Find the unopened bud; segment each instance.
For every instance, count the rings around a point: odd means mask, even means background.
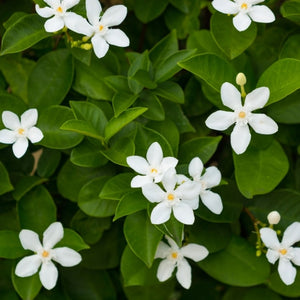
[[[269,213],[267,217],[269,224],[273,225],[278,224],[281,218],[280,214],[276,211],[273,211]]]
[[[246,77],[244,73],[238,73],[236,77],[236,81],[237,85],[244,86],[246,83],[247,82]]]
[[[82,37],[82,41],[85,42],[86,42],[91,38],[87,36],[83,36],[85,37]]]
[[[262,253],[261,250],[257,250],[256,253],[256,254],[257,257],[261,256]]]
[[[82,44],[81,47],[81,48],[85,50],[89,50],[92,49],[92,44],[88,43],[84,43],[86,44]]]

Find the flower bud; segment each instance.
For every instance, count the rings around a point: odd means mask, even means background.
[[[274,225],[274,224],[278,224],[281,218],[280,214],[276,211],[273,211],[269,213],[267,217],[269,224]]]
[[[246,77],[244,73],[238,73],[236,77],[236,83],[241,86],[244,86],[246,83],[247,82]]]
[[[82,39],[83,42],[86,42],[91,38],[87,36],[83,36]]]
[[[84,43],[86,44],[82,44],[80,47],[85,50],[89,50],[92,49],[92,44],[88,43]]]

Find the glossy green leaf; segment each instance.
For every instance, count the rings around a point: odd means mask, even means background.
[[[128,108],[137,100],[138,96],[133,94],[121,92],[118,92],[113,96],[112,101],[113,106],[115,115],[117,117]]]
[[[259,287],[248,288],[244,288],[230,287],[226,292],[222,300],[230,300],[234,299],[247,300],[254,300],[252,299],[261,300],[269,299],[276,300],[281,300],[281,297],[266,287],[262,286],[257,286]]]
[[[165,0],[154,0],[146,2],[138,0],[133,0],[133,5],[134,11],[137,17],[141,22],[146,23],[147,23],[153,20],[162,14],[162,13],[165,9],[169,1]]]
[[[166,81],[162,83],[154,90],[153,89],[153,93],[163,98],[176,103],[180,103],[180,104],[184,103],[184,93],[180,85],[172,81]]]
[[[281,49],[280,56],[281,60],[283,58],[294,58],[300,60],[300,50],[299,46],[300,34],[293,34],[295,35],[291,35],[285,42]]]
[[[298,24],[300,24],[300,10],[299,6],[300,2],[299,0],[292,0],[284,2],[280,8],[280,11],[283,16],[284,17]]]
[[[62,247],[68,247],[76,251],[84,250],[85,249],[89,249],[89,245],[86,244],[80,235],[73,230],[68,228],[64,228],[64,234],[63,239],[56,244],[55,247],[55,248]]]
[[[54,173],[58,166],[60,162],[61,157],[61,153],[59,151],[45,148],[42,153],[42,154],[38,162],[37,172],[40,177],[44,177],[46,178],[50,176]]]
[[[153,80],[153,79],[149,73],[148,71],[144,70],[138,70],[131,78],[131,79],[136,81],[144,87],[144,88],[153,89],[157,87],[157,85]]]
[[[9,174],[6,169],[4,165],[3,165],[1,161],[0,162],[0,195],[4,194],[14,189],[14,188],[11,183],[9,176]]]
[[[12,259],[18,258],[27,254],[27,251],[24,250],[20,242],[19,237],[19,233],[15,231],[5,230],[1,230],[0,233],[0,256],[1,258]]]

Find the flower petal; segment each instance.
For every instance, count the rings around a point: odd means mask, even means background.
[[[52,250],[53,256],[53,260],[59,263],[63,266],[65,267],[69,267],[74,266],[80,263],[82,259],[80,254],[74,250],[70,248],[66,247],[60,247]]]
[[[42,140],[44,136],[43,135],[42,131],[38,128],[37,127],[33,127],[29,129],[27,136],[29,140],[33,143],[36,143]]]
[[[220,110],[213,113],[206,119],[205,123],[208,128],[221,131],[225,130],[235,123],[235,114],[232,112],[224,111]]]
[[[24,138],[20,137],[22,138],[17,138],[16,142],[14,143],[12,148],[14,155],[18,158],[22,157],[26,152],[28,147],[28,142],[27,138]]]
[[[78,4],[80,1],[81,0],[63,0],[63,3],[66,10],[67,10]]]
[[[131,181],[131,187],[133,188],[137,188],[145,186],[145,185],[153,182],[153,178],[150,176],[146,176],[148,175],[144,176],[138,175],[134,177]]]
[[[221,89],[221,98],[224,105],[232,109],[233,110],[235,110],[241,107],[242,105],[241,99],[241,95],[238,89],[232,84],[228,82],[226,82],[222,84]]]
[[[231,134],[230,138],[231,142],[231,145],[236,154],[241,154],[245,152],[250,142],[251,138],[251,136],[248,125],[244,125],[236,124]]]
[[[300,241],[300,224],[299,222],[295,222],[288,226],[283,235],[282,242],[282,243],[284,246],[285,247],[289,247],[293,245],[295,243],[299,241]]]
[[[158,245],[155,255],[155,258],[166,258],[168,255],[170,251],[170,247],[165,243],[161,241]]]
[[[251,22],[251,21],[250,17],[246,14],[242,13],[238,13],[233,19],[233,23],[235,28],[239,31],[244,31],[250,26]]]
[[[292,256],[293,256],[291,260],[295,265],[300,266],[300,248],[298,247],[296,247],[292,249]]]
[[[89,37],[93,35],[94,31],[93,27],[88,23],[86,19],[81,16],[76,14],[72,12],[68,12],[64,17],[65,26],[69,29],[77,33],[82,34]]]
[[[269,262],[273,264],[275,263],[280,256],[279,251],[271,250],[273,249],[268,249],[267,254],[266,252],[266,256]]]
[[[246,95],[244,108],[249,111],[251,111],[264,107],[268,100],[270,95],[270,91],[269,88],[265,87],[261,87],[254,90],[248,94]]]
[[[149,170],[149,164],[146,160],[146,159],[140,156],[128,156],[126,160],[130,168],[131,168],[138,173],[141,174],[145,175],[148,174]]]
[[[178,161],[179,160],[174,157],[166,157],[162,159],[160,166],[160,171],[164,173],[165,172],[169,169],[175,169],[176,166],[178,162]]]
[[[208,167],[205,172],[201,179],[202,180],[205,182],[208,189],[219,185],[221,181],[221,173],[217,167],[213,166],[212,167]]]
[[[180,249],[180,253],[185,257],[189,258],[195,261],[196,262],[200,261],[206,258],[209,253],[206,247],[192,243],[185,246],[184,246]]]
[[[24,258],[19,261],[17,265],[15,270],[15,274],[20,277],[26,277],[31,276],[37,272],[42,262],[40,257],[38,255],[34,254],[34,255],[24,257]]]
[[[50,7],[54,8],[60,5],[60,0],[44,0],[44,2],[48,4]]]
[[[162,202],[157,205],[156,205],[152,211],[151,216],[151,223],[154,224],[161,224],[169,220],[171,213],[171,209],[166,202]]]
[[[201,200],[206,207],[212,212],[215,214],[219,214],[222,212],[223,208],[222,200],[221,199],[220,195],[211,191],[208,190],[201,193],[200,192],[200,196]]]
[[[120,47],[128,47],[130,43],[129,39],[125,33],[122,30],[118,29],[109,29],[105,35],[105,39],[109,44]]]
[[[38,252],[42,247],[41,243],[40,242],[39,237],[37,233],[31,230],[23,229],[19,234],[19,238],[23,248],[26,250],[30,250],[34,252]]]
[[[1,131],[0,129],[0,143],[9,144],[13,144],[15,142],[17,138],[15,132],[11,130],[6,129],[2,129]]]
[[[274,250],[278,250],[280,246],[276,232],[272,229],[268,228],[262,228],[261,227],[260,232],[261,239],[266,246],[266,247],[271,249]]]
[[[100,15],[102,8],[100,2],[97,0],[86,0],[86,7],[87,17],[89,21],[92,25],[96,25],[99,23]]]
[[[185,203],[181,202],[177,205],[173,206],[173,211],[175,218],[179,221],[184,224],[191,225],[194,223],[195,219],[193,209],[188,205]]]
[[[63,238],[64,234],[64,232],[62,224],[59,222],[54,222],[44,231],[43,236],[43,246],[46,250],[51,249]]]
[[[173,250],[177,251],[179,248],[177,244],[170,236],[166,235],[165,237],[168,242],[168,243],[172,249]]]
[[[193,199],[183,199],[182,202],[188,205],[194,210],[198,209],[199,205],[199,196],[198,196]]]
[[[273,134],[278,131],[278,126],[276,122],[265,114],[251,114],[251,115],[248,121],[249,121],[250,126],[253,128],[256,133],[263,134]]]
[[[249,12],[248,13],[252,20],[256,22],[263,23],[270,23],[274,21],[275,21],[275,16],[273,13],[267,6],[263,5],[255,5],[257,6],[252,6]]]
[[[282,280],[286,285],[290,285],[293,283],[294,283],[296,275],[296,269],[291,263],[288,259],[282,258],[280,258],[279,261],[278,270],[280,277]]]
[[[151,166],[159,166],[161,163],[163,158],[163,154],[162,149],[159,143],[155,142],[151,144],[148,149],[147,152],[146,156],[147,160]]]
[[[126,6],[122,5],[114,5],[106,10],[103,15],[101,19],[101,23],[105,24],[104,25],[109,27],[118,25],[123,22],[127,14],[127,10]]]
[[[63,18],[58,16],[55,16],[50,19],[49,19],[45,22],[44,27],[47,32],[55,32],[60,30],[63,29],[64,25],[65,25],[64,22]]]
[[[163,186],[167,192],[171,192],[174,191],[175,187],[177,183],[177,177],[175,169],[168,169],[170,170],[166,171],[162,179],[162,182]]]
[[[183,200],[192,200],[198,197],[201,190],[201,186],[198,182],[188,181],[189,182],[185,182],[177,187],[175,191],[177,197]]]
[[[202,173],[203,169],[203,164],[200,158],[198,157],[194,157],[190,162],[188,168],[189,175],[194,179],[196,178],[199,179]]]
[[[48,18],[54,15],[55,14],[53,9],[49,7],[45,7],[41,8],[40,7],[37,3],[35,6],[35,11],[36,9],[37,14],[44,18]]]
[[[9,129],[14,130],[15,130],[22,126],[21,125],[19,119],[19,117],[14,113],[10,111],[3,111],[2,116],[2,121],[5,127]]]
[[[180,262],[178,262],[177,268],[176,277],[178,281],[185,289],[189,289],[191,285],[191,281],[192,273],[191,268],[189,264],[186,259],[183,258]]]
[[[45,288],[49,290],[54,288],[56,284],[58,276],[58,271],[54,264],[53,265],[52,261],[48,261],[48,262],[42,264],[41,270],[39,273],[39,277],[42,284]]]
[[[153,203],[163,201],[165,198],[165,194],[166,194],[157,184],[153,183],[150,183],[142,187],[142,192],[143,194],[147,199],[148,200]]]
[[[95,35],[91,40],[95,54],[98,58],[100,58],[104,57],[107,52],[109,48],[109,44],[99,35]]]
[[[157,277],[160,282],[165,281],[170,278],[175,267],[175,263],[173,261],[166,259],[165,259],[161,261],[158,267],[157,273]]]
[[[229,14],[236,14],[239,10],[238,11],[238,6],[234,2],[227,0],[215,0],[212,2],[212,6],[218,11],[222,13]]]

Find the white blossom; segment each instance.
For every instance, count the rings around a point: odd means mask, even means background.
[[[207,249],[203,246],[191,243],[180,248],[177,245],[170,237],[166,236],[169,245],[161,241],[158,246],[155,256],[155,258],[160,258],[164,259],[160,263],[157,272],[157,277],[159,281],[165,281],[171,277],[174,270],[177,267],[176,277],[178,281],[184,288],[189,289],[191,285],[192,274],[190,266],[186,258],[192,259],[193,261],[198,262],[206,258],[209,253]]]
[[[276,211],[273,211],[269,213],[267,217],[269,224],[274,225],[275,225],[279,223],[281,218],[280,214]]]
[[[278,126],[271,118],[264,114],[260,113],[252,113],[252,111],[263,107],[268,101],[270,93],[269,88],[265,87],[261,87],[254,90],[246,95],[244,106],[241,101],[241,94],[235,86],[227,82],[224,82],[221,87],[221,97],[223,104],[233,110],[233,112],[220,110],[213,113],[209,116],[205,122],[206,126],[215,130],[225,130],[235,123],[235,125],[231,134],[231,145],[233,149],[237,154],[241,154],[245,152],[250,142],[251,138],[250,130],[248,124],[252,127],[256,133],[263,134],[273,134],[278,131]]]
[[[273,13],[267,6],[263,5],[255,5],[259,3],[264,2],[264,0],[236,0],[232,1],[228,0],[213,0],[212,5],[216,10],[222,13],[235,15],[233,19],[233,24],[235,28],[239,31],[243,31],[247,29],[250,25],[252,20],[259,23],[270,23],[274,21],[275,17]]]
[[[21,121],[15,113],[8,111],[3,111],[2,116],[2,121],[7,129],[0,130],[0,142],[6,144],[13,144],[12,148],[14,155],[18,158],[22,157],[25,153],[28,147],[28,139],[33,143],[37,143],[43,139],[43,135],[42,131],[38,128],[34,126],[37,122],[38,117],[38,113],[36,109],[30,109],[21,114]]]
[[[34,252],[32,256],[27,256],[20,260],[17,265],[15,270],[15,274],[20,277],[26,277],[31,276],[37,272],[40,267],[39,276],[41,282],[44,287],[49,290],[55,287],[58,276],[58,271],[52,260],[60,264],[65,267],[75,266],[81,262],[81,255],[71,248],[63,247],[53,248],[63,237],[64,233],[62,224],[59,222],[55,222],[48,227],[43,234],[43,244],[40,243],[38,234],[33,231],[24,229],[20,232],[19,237],[22,245],[25,250],[30,250]]]
[[[270,228],[264,228],[260,229],[261,239],[267,248],[269,248],[266,254],[268,261],[273,264],[279,259],[278,270],[281,280],[287,285],[291,285],[295,281],[296,273],[296,268],[292,264],[292,263],[300,267],[300,247],[292,247],[293,244],[300,241],[300,222],[293,222],[285,231],[281,243],[278,241],[277,232]]]

